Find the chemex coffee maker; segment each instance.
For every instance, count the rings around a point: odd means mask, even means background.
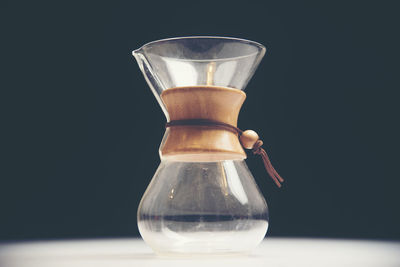
[[[238,113],[247,95],[243,91],[265,53],[265,47],[257,42],[234,38],[214,37],[182,37],[151,42],[132,52],[146,80],[167,118],[166,131],[159,149],[161,162],[142,199],[138,209],[138,228],[145,242],[158,254],[221,254],[249,252],[263,240],[268,228],[268,206],[245,162],[246,156],[244,148],[249,149],[261,156],[268,172],[278,186],[283,180],[272,166],[257,134],[253,130],[241,131],[237,126]]]

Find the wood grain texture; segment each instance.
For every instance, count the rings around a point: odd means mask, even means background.
[[[234,133],[223,129],[219,129],[211,126],[175,126],[168,129],[160,148],[161,156],[164,159],[180,161],[204,162],[209,161],[234,160],[245,159],[246,155],[239,141],[238,136]],[[208,119],[222,122],[230,124],[236,127],[239,111],[247,95],[242,91],[237,89],[213,86],[192,86],[190,87],[178,87],[165,90],[161,95],[161,97],[169,114],[170,120],[199,119]]]

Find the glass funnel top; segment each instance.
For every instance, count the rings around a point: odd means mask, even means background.
[[[134,51],[133,54],[137,60],[142,71],[146,79],[150,86],[158,96],[163,90],[176,87],[205,85],[206,86],[214,86],[229,87],[243,90],[252,76],[265,52],[265,47],[258,43],[247,40],[234,38],[216,37],[187,37],[167,39],[151,42]]]

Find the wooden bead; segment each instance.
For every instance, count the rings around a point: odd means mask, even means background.
[[[255,143],[258,141],[259,137],[257,133],[255,131],[251,130],[245,130],[240,137],[240,141],[243,147],[247,149],[251,149],[253,148]]]

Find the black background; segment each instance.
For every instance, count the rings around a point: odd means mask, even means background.
[[[246,90],[248,97],[238,118],[241,129],[254,129],[262,136],[275,167],[288,180],[282,189],[277,189],[266,174],[260,159],[250,155],[247,161],[270,207],[270,236],[293,236],[357,238],[400,239],[398,142],[399,64],[399,16],[395,1],[200,1],[10,1],[1,3],[1,65],[2,147],[0,197],[0,236],[2,240],[31,239],[138,236],[135,213],[140,200],[159,163],[158,149],[164,130],[165,119],[130,52],[147,42],[163,38],[192,35],[212,35],[237,37],[257,41],[267,46],[267,53]]]

